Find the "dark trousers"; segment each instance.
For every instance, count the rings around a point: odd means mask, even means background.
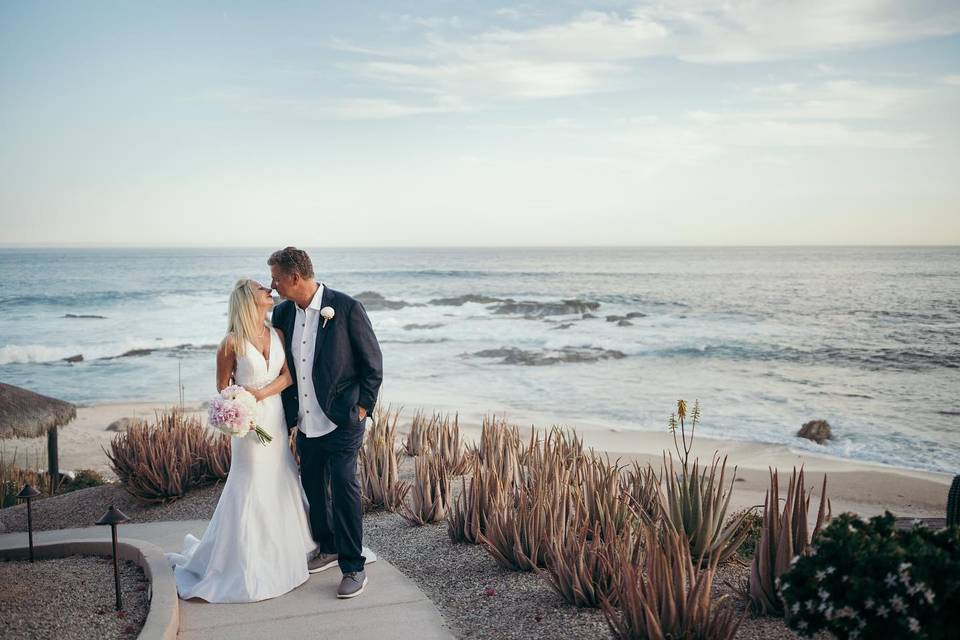
[[[338,553],[340,570],[344,573],[363,570],[365,561],[362,551],[362,518],[361,489],[357,474],[357,460],[364,433],[364,426],[339,427],[332,432],[316,438],[308,438],[297,429],[297,447],[300,458],[301,481],[310,507],[310,523],[313,537],[322,553]]]

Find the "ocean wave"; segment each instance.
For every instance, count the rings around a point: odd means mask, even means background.
[[[888,370],[893,369],[911,371],[939,368],[960,368],[960,351],[938,352],[920,349],[905,349],[885,348],[871,349],[850,347],[844,348],[826,347],[809,350],[783,346],[752,346],[729,344],[694,345],[649,349],[643,350],[639,355],[659,357],[689,357],[718,358],[753,361],[778,361],[808,364],[843,364],[861,366],[874,370]]]
[[[0,306],[42,306],[77,307],[84,306],[91,307],[119,303],[163,300],[171,296],[181,299],[185,296],[191,300],[197,297],[206,298],[217,292],[193,290],[186,292],[181,289],[155,289],[151,290],[118,291],[114,290],[92,291],[79,291],[67,293],[47,294],[32,294],[0,297]]]
[[[168,343],[161,342],[151,343],[133,343],[122,345],[52,346],[42,345],[7,345],[0,348],[0,365],[17,364],[36,364],[51,363],[70,360],[77,362],[96,360],[112,360],[120,358],[143,356],[159,353],[174,355],[183,355],[191,352],[214,351],[218,348],[216,344]]]

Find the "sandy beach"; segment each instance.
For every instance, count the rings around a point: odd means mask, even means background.
[[[768,482],[768,467],[778,468],[783,475],[802,464],[806,469],[808,482],[819,487],[824,473],[828,478],[828,492],[834,513],[853,511],[864,516],[876,515],[888,509],[901,517],[943,517],[951,475],[859,462],[797,451],[785,446],[703,438],[698,435],[693,453],[702,459],[709,459],[715,450],[727,457],[729,466],[737,465],[737,482],[731,505],[738,508],[761,505]],[[143,402],[139,403],[109,403],[78,407],[76,420],[60,430],[60,465],[63,470],[94,469],[113,479],[104,449],[108,450],[115,433],[106,428],[120,418],[149,418],[166,403]],[[583,437],[586,445],[628,464],[635,460],[659,467],[663,450],[673,451],[673,439],[668,432],[648,432],[617,430],[597,425],[571,424]],[[9,441],[4,445],[7,459],[16,451],[18,463],[40,459],[43,465],[46,459],[46,440],[41,439]],[[461,417],[461,429],[465,439],[472,440],[480,434],[479,417]],[[407,408],[402,415],[400,430],[404,433],[415,410]],[[185,409],[205,418],[205,411],[196,403],[187,403]],[[528,416],[514,416],[516,423],[529,425]],[[540,428],[553,423],[544,419],[533,422]]]

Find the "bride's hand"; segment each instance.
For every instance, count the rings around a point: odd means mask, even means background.
[[[242,387],[252,395],[258,403],[263,400],[262,394],[261,390],[253,387],[247,386]]]

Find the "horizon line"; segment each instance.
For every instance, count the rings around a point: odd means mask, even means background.
[[[757,243],[755,244],[554,244],[532,245],[519,244],[513,245],[460,245],[456,244],[416,245],[298,245],[312,249],[448,249],[605,249],[683,248],[959,248],[960,243],[950,244],[917,243],[903,244],[862,243],[858,244],[838,243],[809,243],[773,244]],[[48,243],[0,243],[0,250],[5,249],[269,249],[274,245],[234,244],[214,245],[185,243],[179,244],[138,244]]]

